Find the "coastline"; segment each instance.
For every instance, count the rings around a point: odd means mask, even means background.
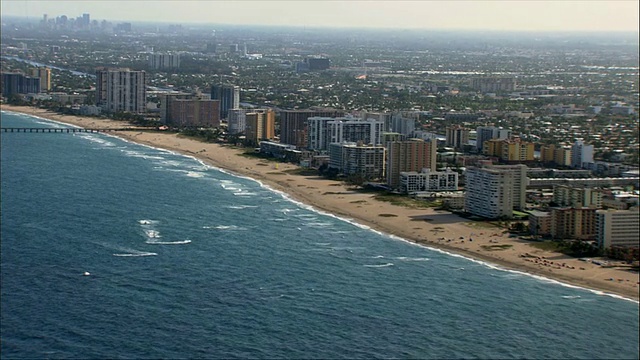
[[[313,176],[293,175],[286,171],[300,168],[292,164],[275,163],[260,159],[240,156],[243,150],[219,144],[202,142],[178,136],[172,133],[131,131],[110,134],[132,142],[172,151],[194,157],[208,164],[231,172],[238,175],[252,178],[275,190],[285,193],[293,199],[327,213],[349,219],[378,231],[424,246],[445,251],[499,266],[505,269],[542,277],[570,285],[608,293],[638,301],[638,273],[616,268],[606,268],[558,253],[540,250],[530,246],[530,242],[502,234],[501,229],[474,226],[470,221],[448,212],[429,209],[410,209],[374,199],[372,194],[353,191],[347,186],[336,181]],[[130,126],[127,122],[77,116],[61,115],[42,109],[2,104],[1,109],[35,116],[77,126],[91,128],[113,128]]]

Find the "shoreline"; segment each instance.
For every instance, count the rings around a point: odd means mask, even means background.
[[[455,254],[509,271],[514,271],[560,283],[564,286],[579,287],[590,291],[603,292],[635,301],[639,299],[638,289],[639,273],[617,268],[606,268],[558,253],[542,250],[529,246],[530,242],[517,238],[510,238],[497,228],[476,226],[471,221],[445,211],[429,209],[411,209],[374,199],[373,194],[354,191],[345,184],[316,176],[294,175],[286,171],[299,169],[298,165],[271,162],[262,159],[239,156],[245,150],[215,143],[206,143],[179,136],[173,133],[128,131],[108,134],[129,141],[194,157],[208,164],[240,176],[252,178],[274,190],[284,193],[287,197],[320,211],[337,216],[411,243],[439,251]],[[71,125],[92,128],[109,128],[130,126],[127,122],[58,114],[43,109],[2,104],[0,109],[39,117]]]

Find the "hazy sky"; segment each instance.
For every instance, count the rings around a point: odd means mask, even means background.
[[[37,18],[46,13],[51,17],[62,15],[75,18],[83,13],[90,13],[92,19],[168,22],[178,24],[198,23],[308,26],[450,29],[522,30],[531,31],[639,31],[639,0],[568,0],[509,0],[495,1],[473,0],[452,0],[446,1],[432,0],[400,1],[388,0],[369,1],[363,0],[291,0],[287,1],[211,0],[88,0],[57,1],[51,0],[0,0],[1,14]]]

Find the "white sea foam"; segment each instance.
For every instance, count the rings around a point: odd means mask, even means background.
[[[333,225],[332,223],[328,222],[313,222],[311,223],[307,223],[303,224],[303,225],[311,227],[328,227]]]
[[[235,191],[242,190],[237,186],[240,184],[230,183],[221,183],[220,186],[226,190]]]
[[[160,238],[163,236],[161,236],[159,231],[151,229],[145,229],[144,231],[145,235],[149,238]]]
[[[192,242],[191,240],[173,241],[157,241],[149,240],[144,243],[155,245],[177,245],[188,244]]]
[[[252,208],[256,208],[259,206],[247,205],[232,205],[230,206],[226,206],[226,208],[233,209],[241,209]]]
[[[396,259],[404,261],[412,262],[429,261],[430,261],[430,258],[422,257],[415,258],[409,257],[396,257]]]
[[[151,256],[155,256],[159,255],[157,253],[149,252],[137,252],[135,253],[116,253],[112,254],[113,256],[120,257],[140,257]]]
[[[384,256],[382,255],[379,255],[375,256],[370,257],[376,259],[379,258],[384,258]]]
[[[248,192],[244,192],[240,191],[242,192],[234,192],[233,195],[240,196],[256,196],[257,194],[258,193]]]
[[[392,263],[385,263],[387,264],[370,265],[362,265],[365,267],[376,268],[380,268],[394,266],[394,264]]]
[[[143,219],[138,221],[140,225],[153,225],[158,223],[158,221],[154,220]]]
[[[564,295],[566,296],[562,296],[562,298],[569,299],[578,299],[582,297],[578,295]]]
[[[245,228],[234,225],[218,225],[216,226],[205,226],[201,227],[204,229],[208,229],[227,230],[248,230]]]
[[[203,172],[187,171],[186,176],[196,178],[201,178],[205,176],[207,174],[201,173]]]
[[[179,167],[183,165],[183,163],[179,161],[171,160],[164,160],[159,162],[161,163],[159,164],[166,166],[175,167]]]
[[[116,144],[102,137],[97,136],[92,134],[82,133],[77,133],[76,135],[81,138],[98,144],[102,146],[103,147],[116,147]]]

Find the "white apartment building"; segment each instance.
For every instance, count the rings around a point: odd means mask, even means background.
[[[513,199],[514,173],[510,171],[506,171],[493,168],[469,168],[466,172],[466,180],[465,211],[475,215],[493,219],[502,217],[511,218],[513,214]]]
[[[370,180],[374,180],[382,178],[384,174],[385,155],[386,149],[382,146],[357,144],[351,143],[331,143],[329,149],[329,167],[338,169],[344,175],[360,175],[364,178]]]
[[[612,246],[633,247],[638,247],[640,235],[639,231],[640,225],[639,210],[637,208],[630,210],[596,210],[596,241],[601,248],[608,248]]]
[[[126,112],[141,113],[145,112],[146,100],[146,73],[143,71],[134,71],[127,69],[99,68],[96,72],[96,103],[108,112]]]
[[[458,173],[448,168],[444,171],[432,171],[429,169],[424,169],[420,172],[410,171],[412,172],[400,172],[400,192],[407,194],[411,194],[421,192],[452,191],[457,191],[458,187]]]
[[[414,132],[415,128],[415,118],[407,118],[403,117],[399,114],[394,114],[391,118],[391,132],[399,133],[406,136],[410,136]]]
[[[513,186],[512,190],[513,206],[514,209],[521,210],[525,208],[526,204],[526,191],[529,184],[529,179],[527,175],[528,166],[521,164],[514,165],[489,165],[488,167],[502,171],[509,172],[513,174]],[[466,184],[469,184],[468,180]]]
[[[155,53],[149,55],[148,59],[149,67],[156,69],[176,69],[180,67],[180,54],[169,54]]]
[[[386,132],[391,131],[391,123],[392,115],[391,113],[381,112],[363,112],[361,117],[363,121],[364,120],[370,119],[379,120],[384,122],[383,128],[385,133]]]
[[[237,134],[244,134],[246,130],[246,119],[247,109],[228,109],[228,133],[232,135]]]
[[[308,129],[307,147],[311,150],[328,150],[329,144],[349,142],[376,145],[381,144],[384,121],[369,118],[365,120],[351,117],[330,118],[326,117],[311,117],[307,119]]]
[[[571,149],[571,166],[575,168],[588,168],[590,164],[594,163],[594,145],[586,145],[581,141],[576,141],[573,145]]]

